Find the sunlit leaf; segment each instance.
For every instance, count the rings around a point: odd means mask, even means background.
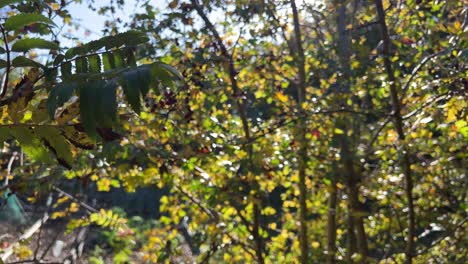
[[[38,13],[21,13],[14,16],[8,18],[5,22],[5,28],[8,30],[15,30],[20,29],[25,26],[36,23],[40,23],[48,25],[55,25],[52,20]]]

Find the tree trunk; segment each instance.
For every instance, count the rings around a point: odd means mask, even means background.
[[[357,252],[356,244],[355,226],[354,222],[354,218],[352,212],[351,206],[348,205],[348,215],[347,236],[347,247],[346,258],[348,263],[353,263],[353,259],[352,258],[353,254]]]
[[[335,264],[336,244],[336,222],[337,196],[337,189],[336,185],[337,183],[335,174],[333,177],[329,194],[328,206],[329,206],[328,216],[327,231],[327,264]]]
[[[347,188],[349,196],[349,204],[348,202],[350,216],[349,219],[350,242],[348,251],[351,256],[354,251],[352,247],[354,243],[352,239],[354,236],[354,231],[350,227],[355,226],[357,245],[357,249],[361,256],[360,263],[367,263],[368,248],[366,235],[365,233],[363,216],[360,212],[359,191],[358,185],[360,180],[360,176],[354,168],[355,155],[351,149],[347,132],[354,128],[349,125],[347,120],[341,119],[337,121],[337,128],[343,131],[342,134],[337,135],[341,145],[341,158],[343,162],[343,166],[344,170],[343,175],[346,179]],[[342,0],[336,0],[337,10],[338,45],[338,53],[341,67],[342,75],[340,79],[340,92],[344,94],[343,99],[346,102],[351,92],[350,40],[349,32],[346,30],[347,24],[346,1]]]
[[[302,117],[299,122],[299,126],[298,141],[300,145],[298,154],[299,166],[299,211],[300,215],[299,220],[300,226],[299,239],[301,252],[300,263],[304,264],[308,263],[309,247],[308,243],[307,220],[306,216],[307,212],[306,201],[307,197],[306,180],[307,154],[306,122]],[[295,0],[291,0],[291,5],[294,23],[294,36],[296,43],[297,49],[293,55],[296,61],[298,70],[298,89],[297,89],[299,113],[303,114],[304,111],[302,107],[302,103],[305,102],[305,89],[306,85],[305,68],[305,57],[302,45],[302,36],[300,27],[298,11]]]
[[[391,41],[385,19],[385,13],[382,2],[381,0],[375,0],[375,3],[378,14],[382,37],[383,45],[383,55],[384,65],[388,80],[390,84],[390,91],[393,110],[393,120],[398,136],[398,138],[402,144],[403,158],[401,165],[405,179],[405,193],[408,205],[408,230],[406,240],[406,245],[405,252],[406,258],[405,263],[410,264],[412,263],[414,243],[415,216],[412,190],[413,192],[413,183],[409,151],[405,141],[405,134],[403,128],[403,122],[401,114],[400,98],[398,94],[397,81],[392,67],[390,45],[391,45]]]
[[[227,69],[233,92],[232,96],[236,103],[236,108],[239,113],[246,142],[250,142],[251,139],[250,134],[250,129],[246,112],[246,105],[244,100],[240,99],[241,90],[236,79],[237,72],[232,54],[230,54],[218,32],[205,13],[197,0],[192,0],[191,2],[195,10],[202,19],[210,32],[212,33],[217,45],[220,50],[222,55],[227,62]],[[263,239],[260,233],[260,219],[261,209],[258,204],[254,204],[253,209],[254,218],[253,221],[253,225],[251,234],[254,238],[255,247],[257,262],[260,264],[264,264],[263,247]],[[252,144],[246,144],[244,148],[248,154],[249,160],[248,165],[250,171],[252,167],[253,149]],[[256,182],[252,183],[256,185]]]

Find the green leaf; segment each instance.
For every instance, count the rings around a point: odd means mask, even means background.
[[[76,59],[75,64],[76,73],[84,73],[88,72],[88,61],[86,57],[83,57]]]
[[[113,69],[115,68],[115,64],[113,54],[111,53],[104,53],[102,56],[102,60],[104,68],[104,71],[108,71]]]
[[[115,68],[121,68],[125,67],[124,59],[120,50],[116,50],[113,54]]]
[[[151,76],[156,80],[167,86],[171,87],[174,86],[174,81],[182,79],[180,75],[175,69],[168,65],[161,63],[153,63],[151,66]]]
[[[5,28],[8,30],[14,30],[21,29],[25,26],[36,23],[40,23],[50,25],[55,25],[53,21],[50,19],[38,13],[22,13],[8,18],[5,23]]]
[[[51,161],[49,152],[41,142],[37,136],[28,128],[24,127],[15,127],[10,129],[10,133],[19,143],[22,149],[28,156],[37,161],[47,162]]]
[[[106,45],[106,48],[119,47],[117,46],[125,45],[131,47],[129,46],[134,46],[148,42],[149,40],[148,36],[144,32],[133,30],[129,30],[131,31],[124,32],[111,37],[111,40],[112,44],[110,45]]]
[[[14,58],[12,62],[12,66],[15,67],[38,67],[45,68],[45,66],[35,61],[30,59],[23,56],[19,56],[15,58]]]
[[[41,123],[47,121],[48,121],[49,117],[47,109],[47,106],[48,98],[40,101],[35,110],[34,112],[33,110],[31,121],[34,123]]]
[[[9,131],[10,131],[10,128],[6,127],[0,127],[0,148],[4,148],[3,147],[4,142],[12,138],[12,137]]]
[[[54,66],[58,66],[65,58],[65,56],[61,54],[58,54],[54,60],[53,64]]]
[[[63,106],[65,102],[67,102],[72,96],[75,90],[77,89],[78,85],[75,83],[70,83],[62,82],[51,89],[48,99],[47,103],[47,107],[50,117],[53,119],[57,108]]]
[[[50,82],[55,82],[57,78],[58,74],[58,69],[56,68],[46,68],[44,71],[44,75],[47,81]]]
[[[103,86],[98,88],[96,94],[98,101],[96,108],[96,116],[97,122],[100,126],[105,127],[111,127],[115,125],[117,120],[117,97],[116,92],[117,88],[117,84],[115,80],[107,81]]]
[[[72,74],[72,66],[71,62],[67,62],[61,65],[61,73],[62,79],[68,79]]]
[[[0,60],[0,69],[8,67],[7,66],[7,62],[5,60],[1,59]]]
[[[73,164],[73,156],[71,150],[71,145],[65,138],[61,133],[59,129],[51,127],[38,127],[34,130],[36,134],[48,143],[49,147],[52,148],[56,156],[59,161],[63,161],[69,165]]]
[[[126,55],[127,65],[135,67],[136,66],[137,66],[136,60],[133,50],[129,49],[126,51]]]
[[[22,39],[15,42],[12,46],[12,51],[19,52],[26,52],[30,50],[31,49],[41,49],[58,50],[59,48],[58,44],[57,43],[38,38],[28,38],[26,39]]]
[[[8,5],[10,5],[16,3],[22,2],[24,0],[0,0],[0,8],[2,8]]]
[[[70,59],[78,55],[83,55],[96,52],[104,48],[108,50],[119,48],[123,46],[132,47],[150,41],[145,32],[138,31],[133,30],[117,34],[113,36],[107,36],[100,39],[89,42],[80,46],[69,49],[64,56],[68,59]]]
[[[140,88],[140,93],[142,98],[144,99],[148,92],[151,84],[151,72],[149,67],[144,65],[142,66],[137,68],[137,72],[136,73],[140,82],[139,84]]]
[[[74,47],[76,48],[71,48],[67,50],[64,56],[65,56],[65,59],[70,59],[79,54],[80,54],[80,51],[81,50],[85,50],[81,47]],[[81,53],[85,53],[83,52],[81,52]]]
[[[113,36],[108,36],[98,40],[99,45],[93,44],[100,48],[101,45],[104,45],[105,48],[109,50],[123,46],[132,47],[149,41],[149,39],[145,33],[140,31],[131,30],[126,32],[120,33]],[[89,48],[95,51],[94,46]]]
[[[139,114],[141,109],[140,91],[141,85],[139,75],[137,70],[131,70],[133,71],[128,71],[123,73],[122,76],[122,87],[127,100],[134,111]]]
[[[79,88],[80,106],[80,117],[85,131],[92,139],[97,139],[96,124],[97,119],[95,110],[98,103],[98,94],[97,92],[100,87],[104,86],[104,81],[95,81],[97,82],[88,83],[84,85]]]
[[[2,47],[0,47],[0,54],[2,54],[6,53],[6,50]]]
[[[89,71],[92,73],[100,73],[101,71],[101,60],[99,56],[100,55],[95,55],[88,57],[89,67]]]
[[[169,65],[162,63],[154,63],[153,65],[156,67],[160,67],[164,69],[170,73],[179,80],[183,80],[184,79],[182,75],[173,67]]]

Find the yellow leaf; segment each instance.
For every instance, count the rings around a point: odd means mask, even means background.
[[[288,97],[282,93],[280,92],[276,92],[276,96],[278,100],[279,99],[281,102],[286,103],[288,101]]]
[[[56,203],[59,204],[60,204],[69,200],[70,199],[66,196],[62,196],[64,197],[59,198]]]
[[[93,181],[97,181],[99,179],[98,175],[94,174],[89,178]]]
[[[276,212],[274,208],[270,207],[266,207],[267,208],[264,208],[262,213],[264,214],[262,215],[274,215]]]
[[[64,23],[69,24],[67,25],[71,25],[71,17],[65,17],[64,19]]]
[[[97,183],[98,191],[110,191],[110,187],[111,181],[107,178],[103,178],[97,181]]]
[[[50,5],[52,10],[55,11],[60,9],[60,4],[58,3],[53,3]]]
[[[14,251],[17,256],[20,260],[23,260],[27,258],[33,254],[33,251],[27,247],[23,245],[21,245],[19,246],[14,248]]]
[[[386,137],[387,143],[392,143],[396,140],[398,136],[395,130],[389,130],[387,133],[387,139]]]
[[[277,227],[276,223],[272,222],[274,223],[270,223],[268,226],[270,229],[275,230]]]
[[[77,203],[73,202],[70,204],[69,211],[72,212],[77,212],[79,209],[79,205]]]
[[[334,133],[337,134],[344,134],[344,131],[338,128],[335,128]]]
[[[357,69],[360,65],[359,61],[355,60],[351,63],[351,68],[353,69]]]
[[[229,237],[227,236],[223,236],[222,242],[224,243],[222,244],[229,244],[231,241]]]
[[[311,244],[313,248],[317,248],[320,247],[320,243],[316,241],[313,241],[315,242],[311,242],[313,243]]]

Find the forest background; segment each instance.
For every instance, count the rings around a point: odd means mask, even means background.
[[[70,259],[94,263],[467,263],[466,208],[468,120],[466,114],[468,5],[462,0],[338,0],[308,1],[239,0],[107,1],[0,0],[0,72],[2,77],[0,99],[0,129],[2,178],[0,218],[26,233],[11,240],[2,235],[2,263],[37,263],[56,260],[57,236],[78,234],[81,246]],[[102,192],[111,194],[111,204],[99,199]],[[95,16],[78,19],[84,11],[95,12]],[[49,233],[52,241],[40,243]],[[136,208],[150,203],[140,212]]]

